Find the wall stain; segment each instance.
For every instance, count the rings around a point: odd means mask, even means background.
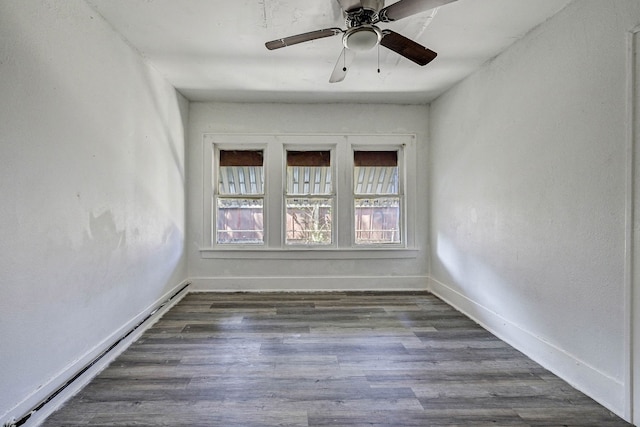
[[[112,212],[109,210],[99,215],[90,214],[88,236],[90,240],[98,241],[106,250],[116,250],[126,244],[126,235],[124,230],[118,230]]]

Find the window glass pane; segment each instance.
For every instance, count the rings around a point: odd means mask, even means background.
[[[232,166],[230,167],[219,167],[219,194],[228,195],[259,195],[264,193],[263,167],[246,167]]]
[[[286,244],[310,244],[327,245],[331,244],[332,210],[332,199],[328,198],[286,198]]]
[[[360,167],[356,166],[354,169],[354,193],[362,195],[387,194],[399,194],[398,183],[398,167],[370,166]]]
[[[217,198],[217,218],[216,241],[220,244],[261,244],[264,242],[263,223],[263,199],[259,198],[255,199],[229,198]]]
[[[327,195],[332,193],[332,176],[330,167],[317,167],[295,166],[287,166],[287,184],[286,193],[292,195]]]
[[[246,167],[233,166],[229,167],[219,167],[219,194],[230,195],[256,195],[263,194],[264,183],[262,167]]]
[[[355,200],[355,234],[356,244],[400,243],[401,239],[400,234],[400,198],[396,197],[382,197],[378,198],[360,198]]]
[[[225,195],[259,195],[264,193],[263,158],[263,151],[239,150],[220,150],[219,155],[218,188],[218,193]]]
[[[398,181],[398,164],[397,159],[398,155],[398,151],[354,151],[354,193],[357,195],[370,195],[399,194]]]
[[[330,163],[330,151],[287,151],[287,165],[286,172],[287,176],[286,193],[290,195],[327,195],[332,193],[332,177]]]

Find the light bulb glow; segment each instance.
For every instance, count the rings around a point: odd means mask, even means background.
[[[370,25],[364,25],[362,26],[352,28],[346,31],[343,37],[343,43],[346,48],[356,51],[366,51],[371,49],[377,45],[380,41],[382,36],[381,32],[377,27]]]

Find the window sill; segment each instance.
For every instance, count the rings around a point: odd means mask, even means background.
[[[295,249],[260,249],[230,248],[219,249],[217,248],[200,248],[201,259],[261,259],[294,260],[300,259],[309,260],[358,259],[406,259],[417,258],[420,249],[398,248],[355,248],[349,249],[321,248],[305,249],[301,248]]]

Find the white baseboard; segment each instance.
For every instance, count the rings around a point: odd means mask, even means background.
[[[624,417],[625,388],[623,383],[609,376],[572,355],[506,319],[494,312],[470,299],[438,280],[430,278],[428,282],[428,289],[434,294],[479,324],[493,334],[547,369],[619,416]]]
[[[237,291],[261,291],[266,292],[289,291],[414,291],[427,291],[428,276],[395,276],[391,277],[369,276],[360,276],[356,277],[346,276],[323,276],[321,277],[202,277],[190,278],[192,292],[205,291]]]
[[[189,283],[189,281],[185,280],[152,303],[144,310],[125,324],[120,328],[81,357],[70,364],[63,370],[9,411],[3,415],[0,424],[11,426],[13,422],[19,420],[51,395],[102,353],[141,322],[156,308]],[[146,331],[150,327],[168,310],[187,294],[187,288],[152,315],[149,319],[104,356],[39,410],[32,415],[23,425],[23,427],[34,427],[40,424],[64,403],[78,392]]]

